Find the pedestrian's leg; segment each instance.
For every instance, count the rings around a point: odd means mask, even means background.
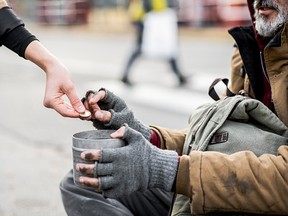
[[[66,212],[68,216],[112,216],[110,215],[117,216],[134,216],[122,203],[117,200],[104,198],[102,194],[98,193],[94,190],[90,189],[82,188],[75,185],[73,179],[73,171],[71,170],[63,179],[60,185],[61,194],[64,207]]]
[[[125,68],[124,71],[123,75],[121,79],[125,84],[131,84],[128,77],[129,77],[129,75],[131,68],[133,64],[136,60],[141,54],[141,49],[143,38],[143,34],[144,26],[142,22],[136,22],[133,24],[136,30],[137,35],[136,42],[136,47],[135,49],[129,58]]]
[[[131,85],[131,84],[128,77],[129,77],[129,74],[131,70],[132,65],[139,56],[140,56],[141,52],[139,48],[136,48],[136,49],[132,54],[128,60],[127,64],[126,66],[121,80],[126,84]]]
[[[176,75],[179,80],[180,85],[182,85],[186,83],[187,81],[185,77],[184,77],[180,71],[177,63],[176,58],[172,58],[168,60],[170,61],[169,62],[172,70]]]

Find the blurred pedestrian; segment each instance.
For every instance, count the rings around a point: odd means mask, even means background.
[[[145,39],[143,36],[145,24],[145,16],[150,13],[153,12],[163,13],[171,4],[169,0],[130,0],[129,9],[129,13],[134,27],[136,32],[136,42],[135,47],[126,65],[121,79],[125,84],[130,85],[132,84],[129,78],[130,71],[133,64],[143,53],[142,47],[143,45],[143,39]],[[176,53],[174,53],[168,57],[168,61],[170,65],[172,70],[178,78],[180,85],[184,85],[187,81],[180,70],[178,65]],[[170,36],[168,35],[165,36],[163,33],[163,36],[168,37]],[[175,24],[177,26],[177,19]]]
[[[44,106],[48,108],[52,108],[64,117],[70,117],[74,118],[78,117],[85,112],[85,108],[78,96],[74,85],[70,77],[70,73],[63,63],[62,63],[40,43],[38,39],[25,28],[24,23],[14,12],[8,5],[5,0],[0,0],[0,44],[5,46],[19,55],[19,56],[31,61],[42,69],[46,74],[46,87],[44,101]],[[61,98],[65,95],[67,96],[71,104],[66,103],[63,98]]]

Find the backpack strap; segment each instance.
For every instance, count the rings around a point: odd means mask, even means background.
[[[235,96],[236,94],[231,91],[228,87],[229,79],[225,78],[218,78],[214,80],[210,86],[209,89],[208,93],[210,97],[216,101],[220,99],[220,98],[216,91],[215,92],[215,87],[218,83],[222,81],[225,84],[226,88],[226,96],[232,97],[230,96]]]

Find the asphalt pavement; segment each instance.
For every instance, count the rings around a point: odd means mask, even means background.
[[[215,77],[229,77],[229,66],[233,43],[228,37],[216,36],[216,32],[223,30],[199,30],[192,32],[180,34],[179,43],[179,64],[188,79],[186,86],[179,87],[176,78],[165,61],[161,59],[140,58],[132,68],[131,76],[132,86],[125,86],[119,79],[128,56],[133,46],[133,33],[96,32],[84,27],[73,28],[65,27],[60,28],[32,25],[30,28],[45,46],[61,59],[70,70],[79,94],[82,98],[87,90],[105,87],[111,90],[126,100],[128,105],[133,109],[135,116],[146,124],[155,124],[172,128],[186,128],[189,115],[196,106],[212,100],[207,94],[208,87]],[[0,53],[1,70],[0,75],[0,96],[1,100],[0,115],[0,156],[1,160],[0,171],[0,216],[64,216],[65,212],[62,205],[59,189],[59,182],[72,166],[71,146],[72,136],[76,132],[93,129],[91,123],[77,119],[63,118],[53,110],[44,108],[42,104],[45,88],[45,75],[39,68],[27,61],[19,58],[13,53],[5,48],[1,48]]]

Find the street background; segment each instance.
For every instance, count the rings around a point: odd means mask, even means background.
[[[120,78],[128,57],[134,44],[134,34],[126,20],[114,13],[114,20],[109,16],[102,16],[107,18],[98,23],[87,23],[83,25],[46,25],[29,19],[25,20],[27,28],[38,37],[41,42],[69,68],[80,97],[84,96],[86,91],[92,89],[97,90],[101,87],[106,87],[121,97],[125,99],[129,107],[133,109],[135,116],[146,124],[153,124],[165,127],[180,129],[186,127],[189,115],[194,108],[203,103],[211,101],[207,93],[209,85],[217,77],[229,77],[230,59],[233,48],[233,42],[227,32],[228,26],[203,28],[184,27],[179,30],[179,65],[188,79],[187,85],[179,87],[175,76],[170,70],[169,66],[164,60],[144,58],[139,59],[132,68],[131,79],[133,86],[127,86],[120,82]],[[59,187],[59,183],[63,177],[72,168],[72,134],[86,130],[93,130],[92,123],[75,119],[63,118],[53,110],[45,108],[42,104],[45,88],[45,74],[37,67],[4,47],[0,51],[0,96],[1,100],[0,115],[0,156],[1,160],[0,171],[0,216],[64,216],[65,212],[62,205]]]

